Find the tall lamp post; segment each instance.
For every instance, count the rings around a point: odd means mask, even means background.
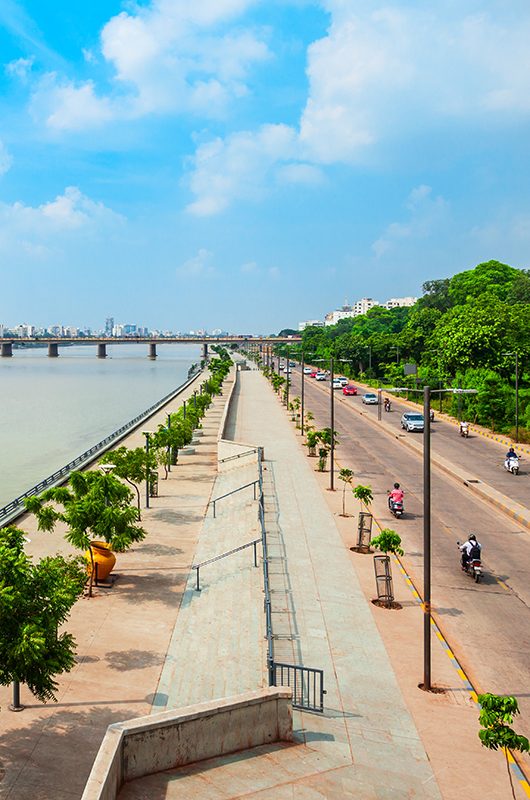
[[[516,434],[515,439],[518,444],[519,436],[519,354],[517,350],[513,352],[507,352],[502,355],[515,356],[515,424]]]
[[[438,392],[451,392],[455,394],[474,394],[478,391],[474,389],[467,389],[441,388],[437,390],[431,390],[429,386],[425,386],[421,389],[410,391],[423,391],[424,438],[423,443],[423,547],[424,551],[423,560],[423,655],[423,681],[422,688],[427,691],[432,690],[431,669],[431,442],[430,438],[431,426],[430,418],[431,402],[431,394]],[[405,391],[407,387],[396,387],[386,391],[393,392]]]
[[[150,487],[150,476],[149,463],[150,441],[150,437],[153,432],[151,431],[144,431],[142,432],[145,437],[146,466],[146,508],[150,507],[149,499]]]

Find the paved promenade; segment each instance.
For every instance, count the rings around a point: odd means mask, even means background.
[[[66,627],[76,638],[78,655],[75,670],[59,678],[58,703],[41,704],[32,697],[25,686],[21,686],[21,700],[27,707],[20,713],[10,713],[11,687],[0,687],[0,798],[12,800],[79,800],[107,726],[111,723],[150,713],[157,685],[165,660],[217,469],[217,435],[229,387],[222,396],[215,399],[203,422],[204,435],[194,455],[180,457],[178,467],[173,467],[168,480],[159,480],[159,498],[151,498],[151,509],[145,510],[142,492],[142,523],[148,532],[146,539],[126,553],[118,554],[114,572],[117,579],[112,589],[96,588],[94,598],[78,600]],[[57,552],[72,552],[59,529],[51,534],[37,532],[34,518],[27,516],[16,523],[29,533],[28,549],[36,558]],[[166,412],[175,410],[191,396],[200,379],[124,441],[128,447],[143,446],[144,440],[141,430],[154,429],[166,420]]]

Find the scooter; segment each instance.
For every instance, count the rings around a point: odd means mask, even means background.
[[[469,428],[467,423],[462,423],[460,426],[460,435],[465,438],[469,438]]]
[[[404,512],[404,505],[403,501],[398,501],[393,499],[389,497],[389,501],[388,502],[390,511],[397,519],[403,516]]]
[[[434,412],[431,408],[430,413],[430,421],[433,422],[434,422],[435,417]]]
[[[472,577],[476,583],[479,583],[483,575],[480,556],[478,557],[471,555],[465,561],[462,556],[461,565],[462,570]],[[456,541],[459,548],[460,548],[460,542]],[[477,546],[476,550],[480,552],[479,548]]]
[[[505,460],[504,464],[504,468],[512,474],[517,476],[519,473],[519,457],[513,457]]]
[[[391,410],[391,401],[387,398],[385,398],[384,403],[384,409],[386,412],[390,412]]]

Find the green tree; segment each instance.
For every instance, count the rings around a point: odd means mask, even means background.
[[[346,468],[341,468],[339,472],[339,480],[343,481],[342,502],[342,516],[346,516],[345,503],[345,499],[346,487],[351,485],[354,473],[352,469]]]
[[[485,295],[491,295],[500,300],[506,300],[510,288],[518,273],[516,269],[498,261],[492,260],[477,265],[474,269],[455,274],[450,280],[449,287],[449,294],[454,305],[463,305],[470,299],[478,298]]]
[[[527,738],[516,733],[511,726],[514,716],[520,713],[517,699],[512,696],[500,696],[489,693],[478,695],[478,701],[481,707],[479,722],[481,726],[479,737],[483,746],[489,749],[496,750],[501,749],[504,754],[513,798],[516,800],[508,756],[509,751],[525,753],[530,751],[530,744]]]
[[[401,537],[394,531],[390,529],[383,529],[378,536],[371,540],[370,545],[386,554],[390,553],[402,556],[405,554],[401,546]]]
[[[364,504],[367,507],[372,503],[373,499],[373,493],[371,487],[362,485],[358,485],[352,489],[352,493],[354,497],[360,501],[361,510]]]
[[[132,449],[122,446],[114,450],[106,452],[100,460],[100,464],[114,464],[113,474],[121,478],[131,485],[135,490],[137,497],[138,519],[141,520],[140,492],[138,484],[145,480],[148,472],[152,472],[156,470],[157,461],[152,451],[147,454],[145,448],[140,447]]]
[[[94,570],[94,556],[91,545],[92,540],[104,540],[115,552],[124,552],[134,543],[143,540],[146,534],[145,530],[136,524],[138,519],[138,509],[129,504],[132,497],[131,491],[114,476],[94,471],[72,472],[67,485],[48,489],[39,496],[26,498],[25,503],[27,510],[35,514],[39,530],[52,531],[60,520],[68,527],[64,538],[74,547],[81,550],[88,551],[91,563],[88,594],[92,597],[92,590]],[[56,506],[63,506],[61,510]]]
[[[75,641],[72,635],[59,629],[66,621],[71,609],[83,591],[86,573],[76,560],[58,555],[42,559],[35,564],[24,551],[24,532],[13,525],[0,529],[0,614],[2,633],[0,637],[0,684],[25,683],[36,698],[43,702],[56,699],[55,694],[57,687],[56,676],[71,670],[75,663]]]

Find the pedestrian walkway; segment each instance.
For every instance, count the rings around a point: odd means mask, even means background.
[[[262,603],[262,571],[254,563],[254,547],[248,547],[200,569],[200,593],[196,589],[196,570],[190,573],[153,706],[154,712],[190,705],[258,689],[265,684],[265,656]],[[199,564],[259,538],[258,503],[251,486],[218,501],[214,519],[212,502],[202,525],[194,563]],[[211,498],[219,497],[257,479],[257,466],[255,462],[217,475]]]
[[[159,497],[150,499],[150,509],[145,509],[142,492],[142,524],[148,532],[146,539],[127,552],[118,554],[112,588],[97,587],[91,599],[79,599],[65,627],[77,641],[77,662],[72,672],[60,676],[56,703],[41,704],[32,697],[25,686],[21,686],[21,701],[27,707],[20,713],[10,713],[11,687],[0,687],[0,799],[9,800],[79,800],[108,724],[150,713],[154,696],[195,552],[196,544],[217,471],[217,436],[231,381],[232,375],[226,379],[224,396],[215,398],[203,421],[203,435],[193,455],[180,455],[178,466],[172,468],[167,480],[159,479]],[[36,559],[58,552],[72,552],[59,526],[52,534],[37,532],[34,517],[27,515],[16,522],[29,534],[28,550]],[[167,412],[176,410],[198,387],[199,380],[152,417],[146,426],[152,430],[165,421]],[[141,428],[119,443],[132,447],[144,445]]]
[[[127,784],[120,794],[120,800],[192,797],[196,800],[243,797],[281,800],[285,798],[330,798],[357,797],[368,800],[385,797],[439,799],[440,794],[416,727],[406,707],[382,641],[333,518],[327,506],[315,476],[297,442],[282,408],[258,371],[240,372],[240,388],[230,414],[235,440],[265,447],[266,526],[271,529],[271,547],[280,567],[271,578],[276,657],[324,670],[326,690],[324,715],[294,712],[296,746],[272,746],[144,778]],[[218,668],[220,658],[209,665],[210,671]]]

